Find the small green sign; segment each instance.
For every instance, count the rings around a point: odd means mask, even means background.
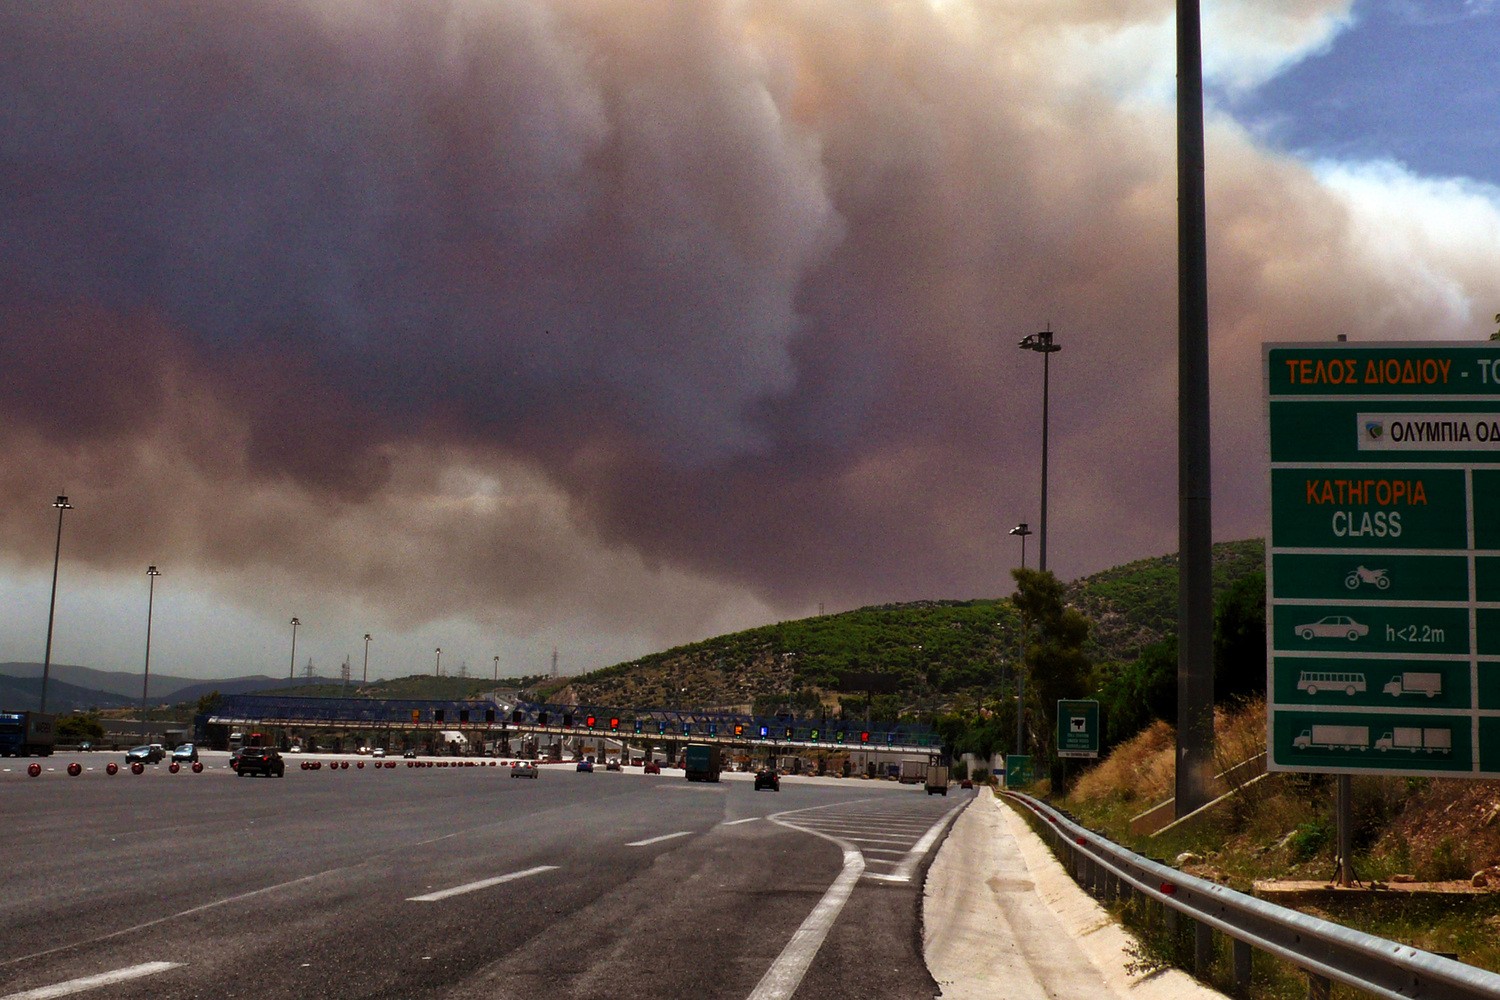
[[[1057,704],[1057,745],[1059,757],[1077,757],[1090,758],[1097,757],[1099,752],[1099,703],[1094,700],[1059,700]]]

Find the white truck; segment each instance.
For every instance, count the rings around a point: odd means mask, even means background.
[[[1383,686],[1383,693],[1398,697],[1405,694],[1420,694],[1432,698],[1442,692],[1442,674],[1435,672],[1404,672],[1395,676]]]
[[[1451,753],[1452,737],[1451,730],[1445,727],[1394,727],[1391,731],[1386,733],[1376,741],[1375,747],[1382,751],[1394,749],[1417,751],[1421,750],[1430,753]]]
[[[1364,750],[1370,747],[1369,727],[1365,726],[1315,724],[1293,739],[1293,748],[1302,749],[1316,748],[1323,749],[1352,750]]]
[[[925,789],[928,795],[936,793],[946,796],[950,779],[950,769],[947,765],[937,764],[931,764],[926,767],[925,780]]]
[[[898,781],[902,784],[917,784],[924,783],[926,779],[928,763],[925,758],[905,758],[901,761]]]

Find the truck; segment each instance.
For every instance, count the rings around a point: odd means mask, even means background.
[[[1404,672],[1395,676],[1383,686],[1383,693],[1398,697],[1405,694],[1420,694],[1432,698],[1442,692],[1442,674],[1437,672]]]
[[[898,781],[902,784],[915,784],[925,782],[928,763],[924,758],[905,758],[901,761]]]
[[[925,786],[927,794],[940,793],[946,796],[950,778],[950,769],[947,765],[939,764],[929,764],[926,769]]]
[[[1421,750],[1431,753],[1451,753],[1452,737],[1451,730],[1445,727],[1394,727],[1377,740],[1374,747],[1382,751],[1396,749],[1415,751]]]
[[[1294,738],[1293,746],[1298,749],[1307,749],[1312,748],[1346,750],[1364,750],[1370,747],[1369,727],[1365,726],[1315,724]]]
[[[684,769],[686,777],[689,781],[705,781],[718,782],[722,764],[721,750],[719,746],[706,744],[688,744],[684,751]]]
[[[18,712],[0,712],[0,755],[27,757],[32,755],[41,756],[51,756],[55,745],[55,716],[39,712],[22,711]]]

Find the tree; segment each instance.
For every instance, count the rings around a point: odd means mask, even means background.
[[[1221,594],[1216,606],[1213,645],[1216,703],[1266,692],[1266,578],[1262,572],[1250,574],[1238,580]]]
[[[1087,694],[1090,664],[1083,650],[1090,622],[1081,613],[1065,604],[1063,586],[1051,572],[1017,568],[1012,572],[1018,588],[1011,599],[1022,616],[1027,639],[1024,666],[1028,676],[1027,691],[1029,703],[1039,709],[1044,723],[1038,736],[1045,756],[1053,759],[1056,701],[1077,698]],[[1054,786],[1061,790],[1062,770],[1054,763]]]
[[[101,740],[104,735],[104,729],[97,717],[78,714],[70,714],[59,719],[56,725],[56,735],[62,742],[69,743]]]

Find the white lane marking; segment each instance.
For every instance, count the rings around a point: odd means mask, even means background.
[[[418,896],[408,897],[407,901],[426,902],[435,902],[454,896],[487,888],[496,885],[556,869],[558,866],[545,865],[482,880]]]
[[[794,994],[816,954],[864,871],[865,863],[859,851],[835,837],[782,822],[777,814],[767,818],[788,828],[802,830],[839,844],[843,853],[843,869],[751,993],[748,1000],[786,1000]]]
[[[647,846],[660,842],[684,836],[691,835],[692,831],[680,831],[675,833],[667,834],[634,842],[628,843],[624,846],[633,847]]]
[[[159,973],[179,967],[184,963],[156,961],[77,979],[4,996],[0,1000],[47,1000]]]
[[[418,842],[413,846],[426,846],[444,840],[459,836],[459,832],[454,832]]]
[[[944,826],[955,814],[966,806],[968,802],[963,802],[956,805],[941,816],[911,848],[904,859],[894,872],[888,875],[872,874],[870,878],[896,882],[909,881],[917,864],[934,843]]]
[[[733,826],[755,821],[760,817],[750,817],[733,821],[727,821],[721,824],[723,826]]]

